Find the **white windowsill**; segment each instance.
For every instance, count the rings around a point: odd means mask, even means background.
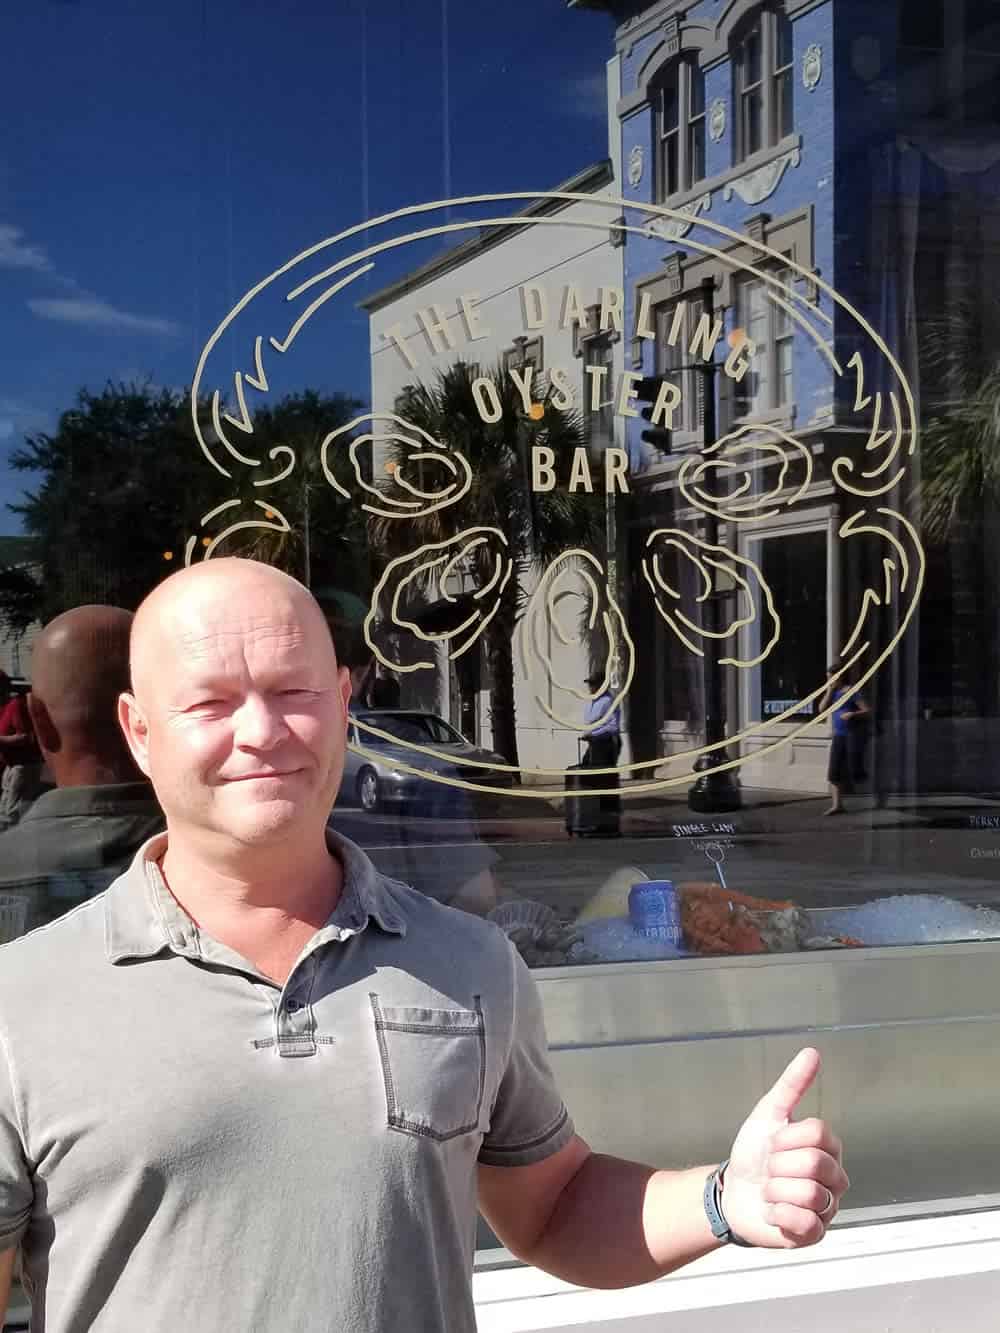
[[[749,1333],[765,1329],[772,1333],[839,1333],[848,1328],[889,1333],[930,1333],[960,1327],[964,1333],[984,1333],[997,1327],[1000,1292],[1000,1210],[833,1230],[821,1247],[794,1252],[770,1252],[724,1249],[673,1276],[647,1286],[621,1291],[593,1291],[572,1287],[532,1268],[511,1268],[477,1272],[474,1287],[479,1333],[532,1333],[536,1330],[600,1330],[604,1333],[682,1332]]]

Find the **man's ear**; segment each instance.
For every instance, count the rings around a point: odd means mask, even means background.
[[[119,695],[118,708],[118,719],[134,761],[145,777],[151,777],[148,758],[148,726],[145,716],[133,694],[126,692]]]
[[[27,708],[37,740],[41,749],[48,754],[58,753],[62,741],[43,701],[33,693],[29,693],[27,699]]]
[[[338,682],[340,688],[344,712],[346,717],[353,692],[353,684],[351,674],[347,667],[341,666],[338,672],[339,679]]]

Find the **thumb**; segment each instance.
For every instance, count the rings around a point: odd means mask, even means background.
[[[784,1124],[788,1122],[815,1080],[821,1066],[821,1059],[818,1051],[812,1048],[803,1048],[785,1069],[769,1092],[764,1095],[751,1113],[749,1120],[765,1119],[773,1123]]]

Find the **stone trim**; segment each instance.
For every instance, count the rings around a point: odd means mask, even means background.
[[[616,51],[630,57],[638,42],[663,28],[672,20],[677,25],[679,41],[678,51],[698,51],[702,67],[709,68],[728,59],[729,39],[734,28],[766,0],[733,0],[715,21],[697,13],[687,20],[683,11],[691,6],[691,0],[663,0],[643,15],[619,27],[616,37]],[[785,0],[785,11],[793,20],[822,5],[831,4],[833,0]],[[649,68],[652,60],[657,65],[670,58],[666,38],[648,54],[639,75]],[[640,79],[639,92],[644,87]]]
[[[685,292],[694,294],[704,277],[714,276],[719,295],[719,306],[728,309],[734,304],[733,278],[739,274],[734,265],[753,265],[759,255],[756,247],[744,241],[732,241],[723,251],[726,261],[715,255],[683,251],[683,243],[663,259],[659,268],[636,279],[633,285],[637,302],[646,291],[650,291],[652,307],[678,299]],[[761,224],[760,243],[787,254],[795,264],[810,270],[815,266],[814,209],[811,203],[797,210]]]

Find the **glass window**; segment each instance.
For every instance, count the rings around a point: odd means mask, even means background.
[[[775,145],[794,131],[794,50],[792,22],[782,9],[762,8],[741,31],[731,48],[736,128],[734,139],[735,161],[741,161],[764,148]]]
[[[776,13],[774,17],[775,37],[774,82],[774,112],[775,122],[773,137],[776,142],[792,133],[794,126],[793,28],[791,20],[784,13]]]
[[[589,337],[583,341],[585,373],[581,399],[590,407],[585,416],[587,443],[594,449],[611,447],[614,443],[615,402],[614,396],[615,362],[614,343],[609,335]],[[592,397],[596,382],[599,404],[596,410],[592,410]]]
[[[672,62],[661,79],[654,104],[658,145],[657,198],[664,200],[679,192],[693,188],[705,176],[706,128],[704,75],[695,57],[684,57]]]
[[[532,339],[522,336],[515,339],[514,345],[504,350],[502,362],[504,369],[508,371],[511,367],[521,370],[528,366],[532,367],[536,376],[544,369],[542,357],[543,346],[541,337]],[[470,367],[470,378],[475,378],[471,371],[478,371],[479,366]]]
[[[785,289],[784,293],[771,282],[760,278],[742,280],[737,284],[736,325],[755,346],[750,372],[734,389],[738,412],[743,416],[779,409],[793,401],[794,326],[788,309],[792,294],[787,290],[791,275],[786,271],[772,271]]]
[[[767,656],[760,670],[760,717],[765,720],[781,716],[811,716],[816,710],[812,701],[799,710],[797,702],[808,697],[811,683],[824,678],[827,664],[826,628],[828,621],[827,581],[827,533],[823,531],[774,537],[760,543],[760,566],[766,584],[784,607],[787,630],[776,649]]]
[[[738,152],[741,157],[746,157],[758,151],[763,145],[764,103],[764,85],[761,54],[763,19],[762,15],[748,31],[734,53],[734,68],[736,72],[737,136]]]
[[[990,1060],[1000,924],[1000,5],[989,0],[899,0],[898,4],[708,0],[401,5],[246,6],[223,0],[37,2],[5,6],[0,202],[0,942],[44,925],[48,942],[163,830],[171,786],[136,764],[117,717],[130,683],[129,617],[169,575],[230,555],[276,566],[312,592],[352,682],[343,782],[321,815],[395,880],[500,924],[538,974],[557,1045],[594,1071],[580,1119],[603,1152],[651,1141],[650,1160],[719,1160],[733,1099],[715,1095],[742,1061],[733,1045],[817,1024],[840,1086],[856,1090],[856,1034],[864,1033],[866,1094],[846,1109],[865,1134],[857,1198],[872,1208],[931,1189],[938,1200],[994,1189],[993,1126],[967,1112],[1000,1100]],[[897,1132],[903,1065],[935,1082],[918,1180]],[[57,977],[40,944],[31,1002],[41,1013]],[[156,659],[161,684],[176,678],[195,650]],[[929,1013],[948,1035],[943,1056],[922,1026]],[[677,1117],[645,1114],[676,1094]],[[641,910],[647,881],[662,917]]]
[[[464,737],[442,719],[430,714],[387,712],[365,712],[356,714],[358,721],[370,727],[387,733],[399,740],[418,743],[451,744],[464,744]],[[389,743],[384,738],[372,736],[373,743]]]
[[[703,423],[705,395],[705,375],[698,367],[697,357],[690,350],[704,313],[702,297],[689,295],[679,300],[670,302],[659,308],[657,314],[659,373],[668,377],[681,387],[681,404],[675,416],[675,428],[681,431],[692,432],[699,431]]]

